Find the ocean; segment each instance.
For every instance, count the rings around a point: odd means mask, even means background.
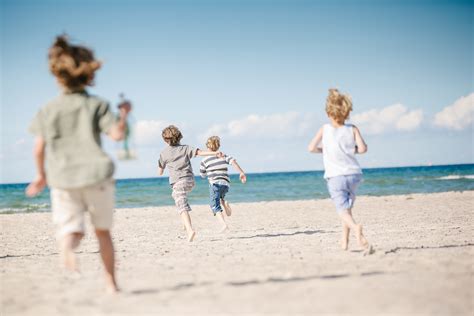
[[[378,196],[403,194],[474,190],[474,164],[430,166],[363,169],[364,181],[358,189],[358,195]],[[237,175],[231,175],[231,188],[226,198],[232,203],[284,200],[324,199],[329,197],[323,177],[323,171],[304,171],[300,172],[251,173],[247,175],[247,184],[241,184]],[[116,208],[130,208],[173,205],[168,178],[121,179],[116,181]],[[24,194],[27,183],[19,184],[0,184],[0,213],[50,212],[49,190],[45,190],[42,194],[34,198],[27,198]],[[196,177],[196,186],[190,195],[190,204],[208,204],[209,197],[208,184],[207,180]]]

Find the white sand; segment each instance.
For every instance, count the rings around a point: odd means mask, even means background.
[[[50,214],[1,215],[1,315],[171,315],[182,314],[207,315],[211,314],[236,315],[474,315],[474,273],[474,191],[460,193],[421,194],[380,197],[359,197],[354,212],[357,220],[364,224],[366,235],[377,251],[374,255],[364,257],[357,249],[353,238],[350,252],[339,250],[340,225],[330,200],[233,204],[234,214],[229,218],[230,234],[217,234],[218,225],[207,206],[195,206],[191,217],[198,232],[194,243],[186,242],[179,218],[173,207],[157,207],[117,210],[114,235],[118,261],[118,280],[123,292],[116,297],[103,294],[102,266],[90,228],[78,255],[83,273],[83,279],[71,280],[60,270]]]

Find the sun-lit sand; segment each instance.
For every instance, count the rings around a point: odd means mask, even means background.
[[[102,268],[96,244],[89,227],[87,236],[78,253],[83,278],[70,277],[61,270],[49,213],[1,215],[1,315],[173,315],[182,314],[205,315],[213,314],[228,315],[473,315],[474,311],[474,191],[462,192],[375,197],[360,197],[356,203],[355,216],[364,226],[366,237],[375,246],[376,254],[363,256],[352,237],[347,252],[340,250],[341,229],[330,200],[269,202],[232,204],[233,214],[228,220],[230,231],[219,235],[219,224],[206,205],[194,207],[192,218],[197,234],[193,243],[187,242],[180,220],[173,207],[153,207],[137,209],[121,209],[116,212],[113,232],[118,262],[118,279],[122,292],[115,296],[103,294]]]

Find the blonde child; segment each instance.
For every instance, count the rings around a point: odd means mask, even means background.
[[[113,178],[114,164],[101,147],[100,133],[106,133],[112,140],[121,140],[124,136],[127,116],[130,110],[130,105],[121,108],[119,121],[110,110],[108,102],[87,92],[85,87],[93,85],[94,74],[102,64],[95,59],[92,50],[83,46],[70,44],[66,36],[58,36],[49,51],[49,69],[56,78],[61,90],[61,94],[41,108],[35,117],[29,129],[36,137],[34,155],[37,171],[36,179],[26,188],[26,195],[33,196],[39,194],[47,184],[51,189],[51,203],[53,220],[57,227],[57,238],[63,263],[69,271],[79,272],[74,252],[84,235],[85,212],[89,212],[99,244],[101,257],[105,268],[106,288],[108,292],[114,292],[118,290],[115,274],[114,250],[110,232],[113,216],[115,187]]]
[[[194,176],[191,163],[191,159],[197,156],[222,156],[222,153],[214,151],[205,151],[185,145],[181,145],[182,134],[177,127],[171,125],[162,130],[162,135],[163,139],[168,146],[160,153],[158,164],[158,175],[163,175],[164,169],[168,166],[169,176],[169,182],[172,188],[172,196],[176,204],[177,210],[180,215],[187,233],[189,242],[192,242],[195,236],[195,232],[192,226],[191,219],[189,215],[191,208],[188,202],[188,195],[194,187],[195,183]]]
[[[348,248],[350,229],[354,230],[359,246],[369,253],[373,251],[371,246],[363,235],[362,226],[354,221],[352,214],[352,209],[354,205],[356,189],[362,180],[362,172],[355,155],[367,152],[367,146],[358,128],[354,125],[345,123],[352,109],[352,102],[349,96],[342,94],[336,89],[330,89],[326,104],[326,110],[330,123],[322,126],[310,143],[307,149],[313,153],[322,153],[325,172],[324,177],[326,180],[329,193],[336,207],[337,212],[342,221],[343,231],[341,245],[342,249],[347,250]]]
[[[225,156],[223,157],[207,157],[202,160],[200,166],[200,174],[202,178],[208,177],[209,182],[210,200],[210,204],[212,212],[219,220],[222,225],[221,232],[227,231],[228,227],[225,221],[222,211],[222,205],[224,208],[227,216],[231,216],[232,211],[229,203],[224,198],[229,189],[230,181],[227,165],[231,165],[235,167],[240,174],[240,179],[242,183],[246,183],[246,175],[235,159],[229,156]],[[207,141],[206,146],[211,151],[218,151],[220,147],[220,138],[217,136],[212,136]]]

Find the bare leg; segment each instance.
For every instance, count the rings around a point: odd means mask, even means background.
[[[349,241],[350,229],[350,228],[344,221],[342,222],[343,228],[341,243],[341,248],[344,250],[348,250]]]
[[[362,225],[358,224],[356,224],[352,216],[351,210],[347,210],[339,214],[341,218],[345,225],[347,225],[349,228],[354,230],[359,246],[365,249],[369,246],[368,242],[364,236],[362,230]]]
[[[79,272],[76,257],[74,251],[79,245],[81,240],[85,234],[82,233],[70,233],[63,237],[63,238],[59,243],[60,251],[63,264],[67,270],[74,272]]]
[[[192,226],[191,219],[188,211],[184,211],[180,213],[182,220],[187,232],[189,242],[192,242],[196,234]]]
[[[231,216],[232,212],[232,211],[231,207],[229,203],[223,199],[221,199],[221,204],[224,208],[225,212],[227,216]]]
[[[341,248],[344,250],[348,250],[349,241],[350,231],[350,227],[343,221],[342,220],[343,229],[341,243]],[[352,209],[349,209],[348,212],[352,217]]]
[[[222,226],[221,230],[218,232],[222,233],[226,231],[227,229],[228,231],[228,227],[225,221],[222,210],[221,212],[216,212],[216,217],[217,217]]]
[[[106,291],[109,293],[115,293],[119,291],[116,281],[115,276],[115,264],[114,249],[111,236],[109,230],[100,230],[96,229],[95,231],[99,244],[101,257],[105,268],[106,280]]]

